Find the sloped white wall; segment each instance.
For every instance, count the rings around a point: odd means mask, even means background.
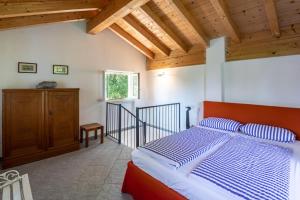
[[[58,82],[59,87],[76,87],[80,88],[80,123],[93,122],[99,122],[104,123],[105,111],[105,103],[99,101],[103,96],[103,86],[102,71],[106,69],[141,72],[141,79],[145,80],[145,57],[109,30],[106,30],[96,35],[90,35],[85,32],[85,22],[78,22],[74,23],[67,23],[37,26],[35,27],[3,31],[0,32],[0,89],[9,88],[33,88],[38,82],[46,80]],[[38,74],[17,74],[17,62],[20,61],[38,63]],[[52,74],[52,64],[62,64],[69,65],[70,72],[69,76],[57,75]],[[146,99],[146,82],[141,82],[141,95],[142,99]],[[2,114],[2,97],[0,103],[0,111]],[[2,115],[0,115],[0,125],[2,122]],[[2,129],[0,129],[0,135],[2,135]]]

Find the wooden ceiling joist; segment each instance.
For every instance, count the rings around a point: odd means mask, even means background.
[[[211,3],[222,21],[226,30],[227,30],[229,37],[236,42],[240,42],[240,37],[239,32],[237,27],[233,21],[227,8],[227,6],[224,0],[210,0]]]
[[[185,42],[181,40],[173,30],[161,20],[159,16],[156,15],[146,3],[145,5],[141,6],[141,11],[147,16],[151,18],[162,31],[168,35],[168,36],[179,48],[185,52],[188,52],[190,48],[188,46]]]
[[[264,4],[267,17],[269,26],[272,33],[275,37],[280,37],[280,30],[279,25],[277,12],[276,5],[274,0],[264,0]]]
[[[69,1],[61,0],[52,1],[42,0],[38,1],[10,1],[4,2],[0,1],[0,18],[4,18],[24,16],[39,15],[59,13],[85,11],[98,10],[108,4],[108,0],[67,0]]]
[[[189,52],[187,53],[177,50],[171,52],[170,56],[156,55],[155,59],[151,60],[147,58],[147,70],[151,70],[174,67],[178,67],[194,65],[205,64],[205,51],[202,46],[203,45],[196,45],[191,48]]]
[[[181,19],[188,23],[193,30],[196,34],[204,47],[208,47],[209,45],[209,40],[199,23],[196,20],[189,10],[185,7],[181,0],[169,0],[170,3],[177,12]]]
[[[280,56],[293,55],[300,55],[300,23],[298,24],[294,24],[293,27],[288,26],[281,28],[281,38],[272,37],[268,31],[258,32],[246,35],[242,38],[241,43],[228,43],[226,55],[226,61],[243,60],[272,57]]]
[[[0,30],[10,29],[28,26],[43,24],[54,23],[60,22],[75,21],[83,20],[88,19],[94,17],[97,13],[97,11],[84,11],[82,12],[62,13],[55,14],[41,15],[28,16],[22,17],[18,17],[10,18],[0,19]]]
[[[149,1],[150,0],[111,0],[109,4],[103,8],[101,12],[94,18],[89,21],[87,25],[87,32],[91,34],[95,34],[102,31],[107,28],[113,24],[119,19],[124,17],[130,13],[135,9],[143,5]]]
[[[128,25],[129,25],[137,31],[144,37],[151,42],[153,46],[154,46],[163,54],[167,56],[170,54],[171,50],[154,35],[151,31],[140,22],[131,14],[125,16],[124,19]]]
[[[123,29],[118,25],[116,24],[112,24],[109,28],[115,33],[130,44],[139,51],[143,54],[148,58],[150,59],[154,59],[154,53],[137,40]]]

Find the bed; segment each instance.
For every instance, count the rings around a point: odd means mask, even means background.
[[[218,186],[211,181],[199,178],[187,178],[187,174],[197,167],[197,164],[205,158],[205,153],[190,162],[182,168],[175,170],[169,168],[146,153],[142,151],[135,151],[132,157],[132,161],[128,163],[128,167],[123,184],[122,192],[129,193],[136,199],[212,199],[244,199]],[[294,108],[289,108],[230,103],[210,102],[206,101],[204,104],[204,117],[222,117],[237,120],[243,123],[252,122],[277,126],[287,128],[296,133],[296,138],[299,140],[300,127],[298,124],[300,120],[300,109]],[[297,199],[300,195],[294,187],[300,186],[299,180],[293,177],[300,177],[299,154],[300,156],[300,144],[297,140],[294,144],[284,144],[282,145],[293,149],[295,153],[291,163],[291,171],[289,180],[291,186],[290,188],[289,199]],[[210,151],[214,151],[213,147]]]

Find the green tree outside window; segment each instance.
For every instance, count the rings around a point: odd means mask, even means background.
[[[105,88],[106,100],[112,100],[131,99],[135,99],[139,97],[138,92],[139,94],[139,76],[137,73],[127,72],[120,72],[108,71],[110,72],[105,72]]]
[[[107,74],[106,77],[107,85],[106,83],[107,89],[107,99],[112,100],[119,99],[123,99],[128,97],[128,75],[116,74]]]

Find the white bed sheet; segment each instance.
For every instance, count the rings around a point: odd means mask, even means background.
[[[206,199],[215,200],[238,200],[242,199],[242,198],[222,188],[207,180],[202,178],[195,180],[189,178],[190,172],[204,159],[209,155],[218,149],[223,143],[217,145],[193,161],[176,170],[167,166],[155,157],[139,150],[133,151],[132,156],[132,160],[134,164],[147,173],[160,181],[169,187],[178,192],[187,198],[193,200],[208,200]],[[293,156],[291,161],[290,176],[290,183],[289,200],[296,200],[300,199],[300,140],[292,144],[288,144],[275,142],[266,141],[268,142],[293,149]],[[249,136],[244,136],[251,139],[260,140]],[[237,134],[242,135],[239,133],[229,133],[233,136]]]

